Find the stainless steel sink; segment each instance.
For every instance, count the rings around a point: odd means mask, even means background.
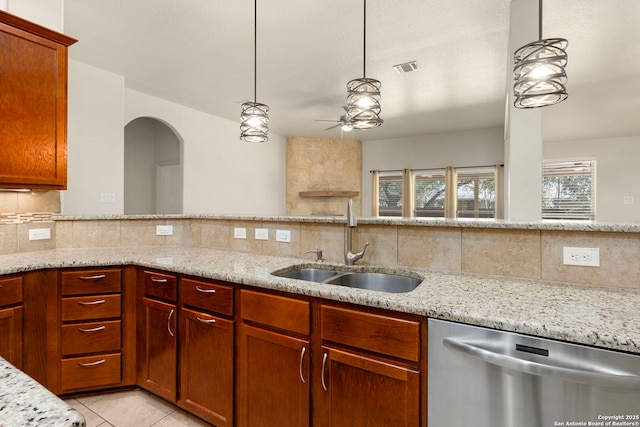
[[[392,293],[405,293],[413,290],[423,281],[420,278],[402,275],[375,272],[357,271],[343,271],[330,268],[297,266],[273,272],[272,274],[276,276],[327,284]]]
[[[305,267],[303,268],[299,268],[289,269],[282,272],[274,272],[273,274],[280,277],[284,277],[315,282],[322,282],[337,275],[340,272],[333,270],[329,269],[317,268]]]
[[[421,283],[421,279],[405,276],[392,274],[361,272],[339,275],[324,282],[324,283],[376,291],[395,293],[403,293],[412,291]]]

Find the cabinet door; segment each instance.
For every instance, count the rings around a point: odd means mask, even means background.
[[[240,427],[262,427],[267,426],[290,427],[301,427],[310,425],[310,413],[309,364],[310,358],[308,341],[242,324],[241,328],[239,350],[238,417]]]
[[[322,360],[315,363],[322,363],[321,376],[318,382],[321,408],[316,412],[315,425],[337,427],[419,427],[419,420],[420,376],[417,370],[376,359],[330,348],[323,347]]]
[[[177,397],[177,361],[176,306],[147,298],[143,298],[144,320],[144,329],[142,375],[143,376],[141,386],[164,398],[175,402]]]
[[[188,309],[182,308],[180,315],[180,401],[181,405],[193,413],[205,419],[219,427],[233,426],[233,389],[234,321],[224,319]]]
[[[22,307],[12,307],[14,308],[0,309],[0,356],[1,356],[15,366],[20,369],[22,368],[22,326],[23,311]]]
[[[0,186],[8,188],[66,189],[67,135],[67,46],[73,43],[73,39],[0,12],[0,67],[2,74],[0,81],[0,113],[5,123],[0,129]]]

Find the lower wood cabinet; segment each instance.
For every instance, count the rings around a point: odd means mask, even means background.
[[[22,276],[0,279],[0,355],[18,368],[22,368],[23,316],[23,289]]]
[[[240,296],[240,306],[242,322],[239,335],[238,398],[237,402],[239,427],[277,426],[298,427],[310,425],[311,394],[310,362],[311,302],[246,290],[242,290]]]

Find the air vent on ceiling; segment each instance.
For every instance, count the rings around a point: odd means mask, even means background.
[[[403,64],[394,65],[393,68],[399,73],[405,73],[413,71],[418,69],[419,68],[417,62],[418,61],[409,61],[411,62],[401,63]]]

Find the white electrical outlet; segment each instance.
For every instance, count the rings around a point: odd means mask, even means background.
[[[596,267],[600,267],[599,252],[599,248],[585,248],[567,247],[563,247],[563,265],[570,265],[585,266]]]
[[[290,230],[276,230],[276,240],[277,242],[281,242],[290,243],[291,241],[291,234]]]
[[[161,236],[168,236],[173,235],[173,226],[171,225],[160,225],[156,226],[156,235]]]
[[[246,228],[234,228],[234,233],[233,235],[235,239],[246,239]]]
[[[631,205],[634,204],[634,197],[632,196],[624,196],[623,199],[623,204],[627,205]]]
[[[268,234],[268,229],[264,228],[256,228],[255,231],[255,239],[258,240],[267,240],[269,239]]]
[[[43,228],[39,229],[30,229],[29,232],[29,240],[42,240],[51,239],[51,232],[50,228]]]
[[[115,203],[116,199],[116,195],[113,193],[101,193],[100,196],[100,202],[103,203]]]

